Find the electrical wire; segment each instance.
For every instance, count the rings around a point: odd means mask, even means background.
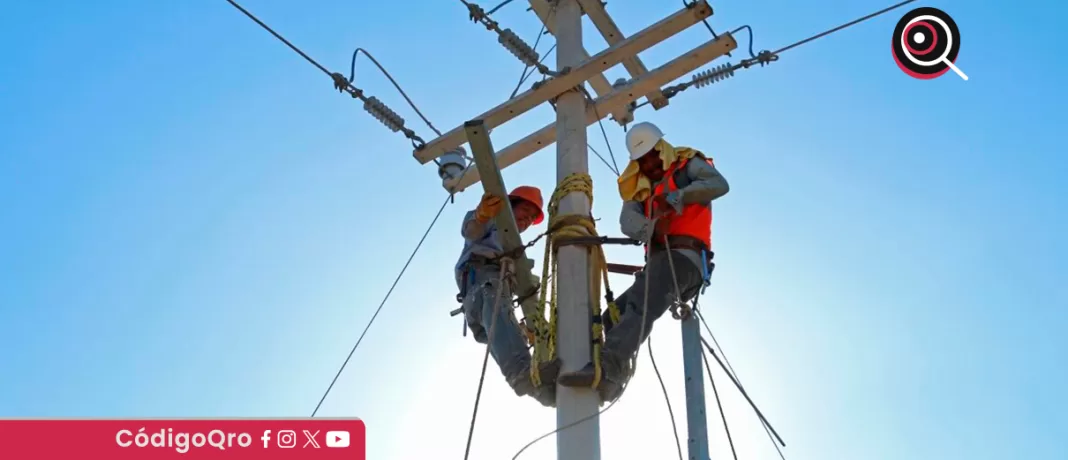
[[[394,281],[374,313],[328,386],[312,413],[311,418],[315,416],[354,354],[396,287],[440,217],[447,205],[453,202],[459,181],[471,171],[474,163],[467,166],[461,174],[456,185],[449,189],[447,198],[437,212]]]
[[[714,39],[718,39],[719,37],[710,24],[706,18],[702,18],[701,20],[703,24],[710,33]],[[689,8],[693,6],[697,2],[690,2],[686,0],[682,0],[684,7]],[[731,53],[727,51],[726,56],[731,58]]]
[[[523,75],[520,80],[516,87],[511,94],[509,99],[514,98],[522,85],[528,78],[534,74],[534,72],[529,66],[524,69]],[[556,48],[556,44],[553,44],[539,62],[544,62],[548,57]]]
[[[392,76],[369,52],[362,48],[358,48],[353,52],[350,67],[350,75],[348,79],[350,83],[354,83],[355,73],[355,67],[357,55],[362,52],[380,70],[393,85],[416,113],[424,122],[427,126],[439,136],[443,133],[438,129],[427,119],[416,105]]]
[[[700,309],[695,308],[698,317],[706,331],[718,350],[726,365],[726,369],[723,369],[729,374],[727,375],[740,385],[742,384],[736,372],[731,364],[722,347],[711,330]],[[762,423],[762,426],[766,433],[771,443],[776,450],[781,460],[786,460],[785,456],[778,442],[776,442],[775,436],[767,424]]]
[[[750,58],[745,59],[734,65],[727,64],[713,70],[705,72],[704,78],[695,78],[691,81],[665,88],[664,92],[668,99],[695,85],[699,87],[709,83],[715,82],[717,77],[720,79],[731,76],[739,69],[746,69],[758,64],[762,66],[778,60],[780,54],[878,16],[911,3],[916,0],[906,0],[824,31],[772,51],[765,50],[758,53],[753,53],[753,29],[746,24],[731,31],[732,35],[746,29],[749,33],[749,48]],[[647,101],[634,107],[640,108],[650,102]]]
[[[594,148],[587,143],[587,147],[618,177],[621,174],[605,130],[602,118],[598,115],[598,122],[612,161],[611,164]],[[524,67],[520,80],[510,95],[509,99],[515,98],[522,86],[528,78],[534,74],[530,65]],[[540,43],[541,39],[546,33],[547,25],[543,23],[538,33],[538,35],[532,48],[535,52]],[[554,44],[539,61],[539,63],[544,62],[556,47],[558,45]],[[552,17],[558,4],[554,2],[550,8],[547,17]],[[513,0],[507,0],[486,14],[488,15]],[[586,93],[587,100],[592,101],[593,99],[583,85],[582,89]]]
[[[588,104],[593,108],[595,115],[612,162],[610,163],[595,149],[587,142],[587,147],[618,177],[621,175],[612,147],[603,124],[603,120],[597,109],[595,100],[584,85],[579,85],[578,87],[584,95]]]
[[[619,168],[610,142],[605,129],[602,118],[596,109],[596,105],[594,103],[593,108],[598,120],[598,124],[610,156],[612,163],[611,169],[618,178],[622,174]],[[589,148],[594,151],[595,154],[604,161],[604,159],[593,147],[588,145]],[[586,97],[589,97],[588,93]]]
[[[486,12],[487,15],[491,15],[493,14],[503,7],[511,3],[514,0],[505,0],[493,8]]]
[[[734,460],[738,460],[737,452],[733,440],[723,406],[712,374],[712,370],[707,358],[706,353],[702,349],[702,358],[716,402],[732,454]]]
[[[523,84],[534,72],[532,71],[528,74],[527,72],[531,70],[531,66],[526,64],[520,78],[515,88],[509,97],[510,100],[515,97]],[[541,40],[545,33],[547,25],[543,24],[537,35],[538,35],[532,48],[536,52]],[[545,56],[541,57],[538,63],[541,65],[551,52],[555,49],[556,45],[554,44],[546,54]],[[550,11],[550,15],[555,10],[556,4],[554,3]]]
[[[612,161],[610,164],[607,159],[591,145],[587,143],[587,147],[618,177],[621,173],[616,162],[615,156],[603,125],[603,121],[598,113],[598,123],[603,136]],[[519,81],[509,98],[510,99],[514,98],[523,84],[535,72],[529,71],[531,67],[527,65]],[[535,51],[543,34],[546,27],[543,25],[542,30],[539,34],[539,38],[535,42],[534,47]],[[556,47],[555,43],[541,59],[543,62]],[[584,87],[582,87],[588,100],[592,102],[592,98],[588,93]],[[596,109],[594,105],[595,114]]]
[[[466,0],[459,0],[467,9],[471,20],[481,24],[488,30],[495,32],[498,36],[498,42],[516,57],[522,61],[537,68],[544,76],[558,76],[557,72],[551,71],[548,67],[541,63],[533,48],[516,35],[511,29],[501,29],[499,24],[485,11],[479,5]],[[506,1],[505,3],[494,8],[491,12],[495,11],[510,2]]]
[[[757,59],[757,55],[754,51],[754,36],[752,27],[749,25],[743,25],[731,31],[730,34],[733,35],[745,29],[748,33],[748,52],[750,56],[750,59]]]
[[[355,86],[341,74],[331,72],[325,67],[307,54],[235,1],[236,0],[227,0],[231,5],[302,57],[332,79],[335,89],[348,93],[352,97],[363,101],[365,109],[394,132],[401,131],[412,143],[413,147],[420,148],[425,145],[425,141],[408,128],[404,127],[404,120],[374,97],[367,97],[362,90]]]
[[[825,31],[791,44],[772,52],[772,54],[777,55],[794,48],[831,34],[857,24],[873,18],[900,7],[915,1],[916,0],[906,0],[901,2],[867,15]]]
[[[701,342],[723,370],[728,374],[732,382],[746,400],[750,406],[754,411],[762,423],[769,428],[772,433],[781,445],[785,447],[785,443],[771,425],[755,403],[749,396],[747,392],[738,380],[728,372],[726,367],[723,362],[704,338],[702,336]]]
[[[389,289],[348,354],[325,391],[312,413],[311,418],[315,416],[354,354],[386,303],[428,236],[442,214],[445,208],[450,202],[453,195],[451,193],[442,204],[428,227],[414,249]]]
[[[647,351],[653,368],[663,393],[667,407],[672,427],[672,431],[675,439],[679,460],[684,460],[684,457],[675,417],[667,388],[658,367],[653,353],[652,336],[650,335],[647,340]]]
[[[227,0],[229,3],[243,13],[286,45],[301,56],[306,60],[325,74],[332,77],[334,75],[327,69],[300,49],[259,19],[257,17],[233,0]]]

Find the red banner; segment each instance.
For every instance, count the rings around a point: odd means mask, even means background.
[[[360,419],[176,419],[118,420],[112,419],[82,420],[0,419],[0,460],[41,460],[85,458],[98,458],[112,460],[200,459],[251,460],[299,459],[316,460],[366,460],[366,427]]]

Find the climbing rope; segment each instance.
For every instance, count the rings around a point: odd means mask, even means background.
[[[500,275],[496,286],[497,290],[497,294],[494,300],[493,309],[486,347],[477,391],[467,440],[464,459],[468,460],[471,448],[473,437],[481,395],[485,379],[491,347],[494,337],[494,333],[500,308],[501,301],[504,297],[504,292],[512,292],[514,276],[514,261],[509,258],[504,258],[499,260],[500,270]]]
[[[542,288],[539,294],[538,306],[541,315],[545,315],[545,307],[548,302],[548,329],[536,334],[537,339],[545,342],[545,346],[535,348],[531,370],[531,381],[536,387],[541,385],[539,363],[552,361],[556,356],[558,309],[558,262],[557,253],[561,245],[569,238],[598,238],[595,221],[590,216],[573,214],[558,216],[560,201],[571,193],[584,193],[592,207],[593,197],[592,178],[586,173],[576,173],[568,176],[558,184],[548,204],[549,228],[545,235],[546,239],[541,281]],[[601,285],[603,281],[609,315],[614,324],[619,324],[620,313],[610,289],[606,259],[602,247],[596,244],[588,246],[590,261],[590,281],[591,337],[592,349],[591,358],[595,371],[591,389],[599,386],[602,376],[600,354],[605,339],[600,309]],[[547,284],[553,293],[548,293]]]

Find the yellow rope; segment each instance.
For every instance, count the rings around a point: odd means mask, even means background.
[[[598,237],[594,220],[590,216],[578,215],[558,216],[560,201],[569,194],[577,192],[585,194],[592,207],[593,197],[592,178],[587,174],[576,173],[568,176],[556,187],[548,205],[549,229],[546,233],[545,250],[538,306],[540,319],[545,317],[545,303],[549,303],[549,318],[547,328],[536,333],[539,344],[535,347],[532,359],[531,380],[534,385],[540,386],[539,363],[552,361],[556,356],[558,304],[557,299],[557,262],[554,238]],[[592,360],[595,368],[595,376],[592,387],[597,388],[602,377],[601,360],[601,350],[604,340],[604,333],[600,310],[601,284],[610,292],[606,259],[602,247],[598,245],[592,245],[588,247],[590,259],[590,292]],[[608,299],[608,311],[613,324],[618,324],[620,315],[614,299]],[[552,295],[548,295],[547,282],[551,283]]]

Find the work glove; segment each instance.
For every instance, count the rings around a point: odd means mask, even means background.
[[[477,221],[484,224],[495,217],[501,210],[504,202],[498,197],[489,193],[483,194],[483,196],[481,201],[475,211],[475,217]]]

